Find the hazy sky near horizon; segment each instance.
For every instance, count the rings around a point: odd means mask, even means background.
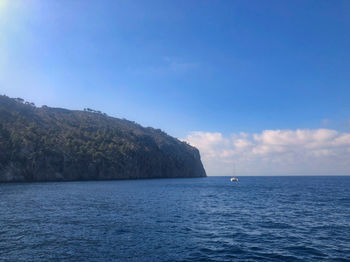
[[[164,1],[16,0],[0,0],[0,93],[13,97],[21,97],[37,104],[75,109],[90,107],[117,117],[133,120],[143,125],[159,128],[174,136],[188,141],[200,149],[204,164],[209,175],[230,175],[234,163],[240,174],[268,175],[303,174],[350,174],[350,1],[188,1]]]

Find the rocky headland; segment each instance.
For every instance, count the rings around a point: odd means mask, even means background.
[[[148,127],[146,128],[134,122],[123,119],[114,118],[95,110],[74,111],[60,108],[51,108],[46,106],[38,107],[19,98],[14,99],[6,96],[0,96],[0,182],[51,181],[98,180],[127,179],[205,177],[206,174],[201,161],[199,151],[188,144],[170,136],[158,129]]]

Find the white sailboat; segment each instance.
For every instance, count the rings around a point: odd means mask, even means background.
[[[232,182],[238,182],[238,178],[236,177],[231,177],[230,180]]]
[[[233,177],[230,178],[230,182],[238,182],[238,178],[236,176],[236,168],[234,164],[233,173]]]

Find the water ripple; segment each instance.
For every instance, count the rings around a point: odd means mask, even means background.
[[[254,261],[350,261],[350,177],[273,177],[265,178],[242,177],[239,183],[229,183],[227,177],[200,179],[176,179],[124,181],[51,183],[15,184],[0,184],[0,261]]]

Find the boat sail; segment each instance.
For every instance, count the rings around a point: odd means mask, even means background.
[[[234,164],[233,171],[233,177],[230,178],[230,181],[233,182],[238,182],[238,178],[236,176],[236,168]]]

